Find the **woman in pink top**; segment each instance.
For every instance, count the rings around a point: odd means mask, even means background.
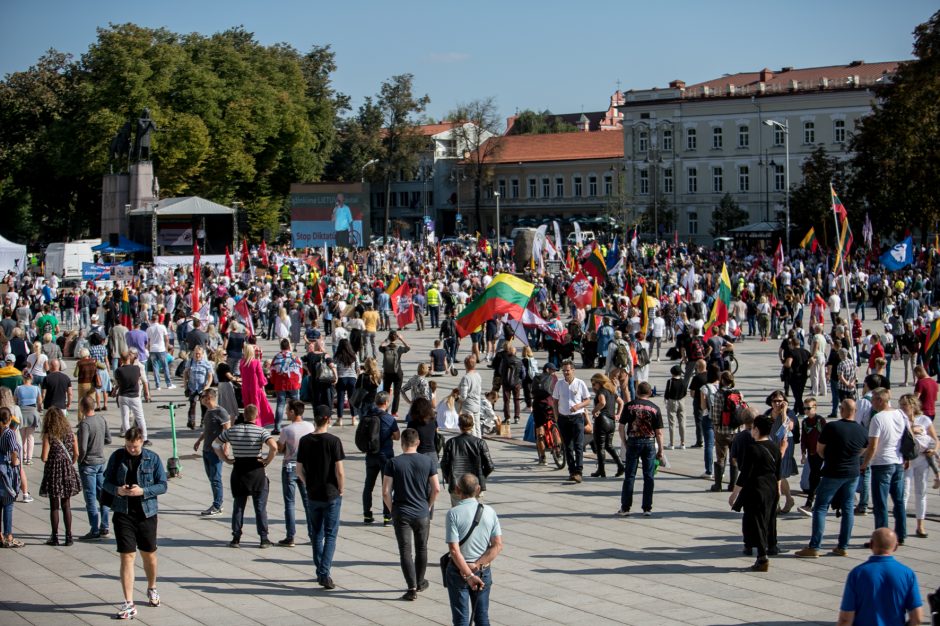
[[[245,343],[243,350],[243,355],[240,364],[240,374],[242,381],[242,391],[243,405],[255,404],[259,410],[257,423],[263,427],[274,423],[274,414],[265,394],[265,387],[267,380],[263,372],[262,365],[255,355],[255,345]]]

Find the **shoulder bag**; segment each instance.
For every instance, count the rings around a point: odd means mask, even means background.
[[[458,545],[461,546],[469,539],[478,525],[482,517],[483,511],[483,503],[477,505],[478,506],[472,523],[466,534],[460,540]],[[447,567],[451,564],[452,559],[449,551],[442,555],[439,559],[442,577],[443,586],[447,589]]]

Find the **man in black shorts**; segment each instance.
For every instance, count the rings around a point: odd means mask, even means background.
[[[147,593],[150,606],[156,607],[160,605],[160,597],[156,588],[157,564],[156,546],[157,526],[157,497],[167,492],[167,477],[161,460],[157,454],[143,446],[144,440],[142,431],[134,425],[125,432],[125,448],[116,450],[109,459],[105,473],[103,488],[107,499],[114,498],[111,506],[113,513],[112,527],[121,559],[120,570],[124,601],[115,619],[132,619],[138,614],[133,600],[134,564],[137,552],[140,552],[148,582]]]

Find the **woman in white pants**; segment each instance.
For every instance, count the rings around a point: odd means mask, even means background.
[[[915,394],[904,394],[899,401],[899,407],[909,417],[909,426],[914,436],[916,447],[919,453],[917,457],[910,462],[905,474],[905,509],[908,509],[908,504],[913,490],[915,510],[916,526],[915,536],[926,539],[925,521],[927,505],[927,498],[928,480],[932,472],[927,454],[935,454],[940,444],[938,440],[936,431],[929,417],[922,414],[920,401]]]

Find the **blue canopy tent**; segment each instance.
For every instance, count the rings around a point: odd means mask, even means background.
[[[104,254],[130,254],[142,252],[149,252],[150,248],[119,235],[117,245],[111,245],[110,241],[104,241],[100,244],[92,248],[93,251]]]

